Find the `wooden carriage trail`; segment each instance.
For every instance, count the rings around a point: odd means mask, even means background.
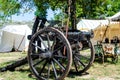
[[[0,72],[3,72],[8,70],[13,71],[14,71],[16,67],[19,67],[28,63],[27,57],[20,59],[16,61],[15,62],[8,65],[2,68],[0,68]]]

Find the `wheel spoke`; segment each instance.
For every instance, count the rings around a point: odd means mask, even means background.
[[[61,50],[64,46],[65,45],[61,45],[61,46],[56,49],[55,49],[53,53],[55,53],[57,51]]]
[[[65,69],[65,67],[58,61],[54,58],[53,59],[64,71]]]
[[[54,47],[56,43],[56,36],[53,41],[53,43],[51,47],[52,52],[54,49]]]
[[[49,79],[50,73],[50,63],[48,63],[48,74],[47,72],[48,76],[48,80]]]
[[[41,76],[41,74],[45,68],[46,64],[47,65],[48,62],[47,59],[43,65],[42,69],[41,69],[40,74]]]
[[[54,55],[54,57],[59,58],[67,59],[67,57],[66,56],[58,55]]]
[[[38,36],[41,41],[41,42],[45,48],[45,49],[49,50],[48,49],[43,40],[40,36]]]
[[[46,59],[43,59],[37,62],[33,65],[34,67],[44,61]]]
[[[33,43],[32,42],[33,45],[42,51],[45,52],[45,50]]]
[[[87,66],[76,56],[75,57],[80,63],[83,67]]]
[[[77,66],[75,62],[75,60],[73,60],[74,65],[77,72],[78,72]]]
[[[49,35],[47,35],[47,42],[49,50],[51,50],[50,41]]]
[[[57,77],[57,72],[55,68],[55,66],[52,60],[51,62],[53,69],[56,80],[58,76]]]

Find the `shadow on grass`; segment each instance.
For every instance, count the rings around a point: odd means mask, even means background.
[[[15,60],[10,61],[6,62],[5,62],[1,64],[0,65],[0,73],[2,68],[4,71],[1,72],[7,71],[11,71],[12,72],[17,71],[23,73],[27,73],[29,78],[36,79],[35,77],[31,72],[29,68],[28,64],[23,65],[19,67],[14,68],[16,69],[4,70],[4,66],[5,68],[6,66],[11,64],[15,62]],[[88,75],[90,74],[86,72],[81,74],[79,73],[74,72],[70,71],[67,77],[71,78],[75,78],[77,76],[81,76]]]
[[[75,78],[77,76],[85,76],[90,74],[87,72],[81,73],[81,74],[76,72],[72,72],[70,71],[68,75],[69,78]]]

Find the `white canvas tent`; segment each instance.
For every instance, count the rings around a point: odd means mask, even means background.
[[[120,19],[120,12],[119,12],[114,15],[110,17],[106,17],[106,19],[112,20],[115,21],[119,21]]]
[[[100,26],[94,29],[94,38],[92,39],[99,41],[100,40],[104,40],[105,38],[109,38],[109,40],[113,39],[114,36],[118,36],[120,39],[120,26],[119,22],[110,22],[110,24],[105,26]]]
[[[93,20],[87,19],[83,19],[79,21],[77,25],[77,29],[80,30],[84,31],[88,31],[92,29],[94,29],[99,26],[102,25],[108,25],[109,23],[109,21],[107,20]]]
[[[5,27],[1,30],[2,32],[1,41],[0,48],[0,52],[10,52],[13,48],[18,51],[22,51],[26,48],[28,47],[29,41],[27,39],[27,35],[30,35],[31,33],[31,29],[26,25],[9,25]]]
[[[86,19],[82,19],[77,25],[77,29],[83,31],[88,31],[92,29],[93,29],[94,33],[94,37],[92,39],[94,44],[95,43],[97,42],[95,41],[104,40],[106,37],[109,38],[110,40],[115,36],[119,37],[120,40],[120,23],[116,21],[111,21],[110,19],[104,20],[94,20]],[[112,16],[111,19],[113,18]],[[108,25],[108,29],[107,27]]]

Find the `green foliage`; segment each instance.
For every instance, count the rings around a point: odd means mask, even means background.
[[[16,0],[0,0],[0,18],[8,17],[16,13],[19,13],[19,10],[21,6],[20,5]]]
[[[36,13],[38,13],[41,15],[39,16],[45,16],[43,17],[48,16],[45,14],[47,14],[46,10],[47,12],[47,9],[51,8],[53,10],[57,10],[58,8],[61,9],[63,8],[63,4],[64,5],[66,1],[64,0],[44,0],[40,1],[38,0],[34,0],[35,5],[37,9]],[[38,15],[39,14],[37,14],[37,15]]]
[[[92,19],[95,18],[100,18],[102,16],[106,17],[107,16],[112,16],[113,15],[120,10],[119,5],[120,5],[120,1],[118,0],[80,0],[77,4],[77,17],[92,18]]]
[[[12,15],[16,14],[17,12],[18,16],[21,12],[21,10],[23,14],[24,13],[31,9],[32,9],[33,5],[34,5],[32,0],[0,0],[0,18],[3,19],[8,18]]]
[[[0,18],[3,18],[8,17],[12,15],[17,13],[18,14],[22,11],[24,13],[30,10],[36,9],[36,13],[35,14],[37,13],[37,15],[42,15],[40,16],[46,17],[47,9],[51,8],[53,10],[57,10],[58,8],[62,10],[63,14],[65,12],[65,8],[67,5],[67,0],[0,0]],[[101,15],[105,17],[106,16],[110,16],[114,14],[120,10],[120,1],[118,0],[76,0],[76,5],[77,7],[76,12],[76,16],[79,18],[100,18],[101,16]]]

